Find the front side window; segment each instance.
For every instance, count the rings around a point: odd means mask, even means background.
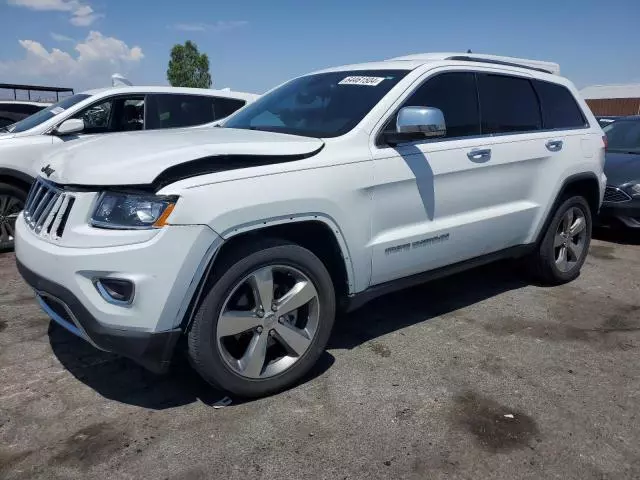
[[[92,134],[120,132],[142,130],[144,125],[144,107],[145,101],[144,96],[139,96],[125,96],[110,98],[98,103],[94,104],[78,113],[74,118],[82,119],[85,125],[84,133]]]
[[[541,130],[542,124],[539,105],[536,94],[529,79],[491,74],[478,73],[477,77],[482,121],[482,134],[496,134],[526,132]]]
[[[607,137],[608,144],[607,151],[619,153],[630,153],[635,154],[640,153],[640,120],[619,120],[604,127],[603,130]]]
[[[564,86],[542,81],[535,80],[534,85],[539,97],[542,106],[543,126],[546,129],[560,129],[585,127],[587,122],[573,96]]]
[[[57,103],[54,104],[8,127],[7,130],[12,133],[17,133],[29,130],[43,123],[60,114],[80,102],[90,97],[90,95],[84,94],[77,94],[66,98]]]
[[[409,71],[403,70],[355,70],[323,73],[301,77],[293,80],[260,98],[221,124],[221,127],[267,131],[322,138],[336,137],[351,131]]]
[[[480,119],[474,73],[444,73],[428,80],[415,91],[404,103],[401,107],[416,106],[439,108],[443,113],[447,129],[446,137],[462,137],[480,134]],[[387,124],[384,132],[396,132],[396,113]]]

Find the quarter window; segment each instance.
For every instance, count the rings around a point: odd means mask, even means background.
[[[540,99],[542,109],[543,125],[545,129],[556,129],[577,128],[586,126],[587,122],[572,94],[563,86],[551,83],[535,80],[534,85]]]
[[[474,73],[445,73],[429,79],[408,98],[402,107],[413,106],[433,107],[441,110],[444,116],[447,130],[446,137],[462,137],[480,134],[480,119]],[[385,131],[392,132],[396,130],[397,113],[387,124]]]
[[[542,122],[539,103],[535,92],[529,80],[522,78],[490,74],[478,73],[477,77],[482,119],[482,134],[495,134],[524,132],[540,130],[542,126]]]

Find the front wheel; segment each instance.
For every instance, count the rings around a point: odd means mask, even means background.
[[[575,196],[565,199],[557,209],[537,250],[531,258],[535,273],[544,282],[551,285],[566,283],[578,277],[582,266],[588,253],[592,232],[592,221],[591,212],[588,204],[582,196]]]
[[[278,240],[269,240],[246,246],[230,254],[213,268],[216,272],[203,301],[198,309],[188,336],[188,352],[191,362],[203,378],[215,386],[244,397],[255,397],[277,392],[293,384],[309,371],[323,352],[329,338],[335,315],[335,295],[331,278],[323,263],[311,252],[301,246]]]
[[[19,213],[23,210],[26,199],[27,193],[21,189],[8,184],[0,183],[0,252],[13,249],[15,237],[15,223]]]

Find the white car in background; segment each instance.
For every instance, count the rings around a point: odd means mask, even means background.
[[[208,124],[224,118],[259,97],[255,94],[236,92],[228,89],[220,90],[153,86],[118,86],[79,93],[68,97],[14,124],[0,128],[0,251],[13,248],[15,219],[23,207],[29,189],[34,179],[41,172],[37,167],[43,155],[60,145],[68,144],[79,138],[110,133],[187,127]]]

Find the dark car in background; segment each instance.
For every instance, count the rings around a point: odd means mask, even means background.
[[[41,102],[8,100],[4,101],[0,100],[0,129],[17,122],[49,106],[51,104]]]
[[[598,122],[601,127],[602,128],[623,117],[617,116],[596,116],[596,118]]]
[[[603,203],[600,214],[600,221],[606,225],[626,227],[640,229],[640,116],[621,117],[603,128],[607,138],[608,144],[606,152],[606,161],[604,171],[607,177],[607,185]]]

